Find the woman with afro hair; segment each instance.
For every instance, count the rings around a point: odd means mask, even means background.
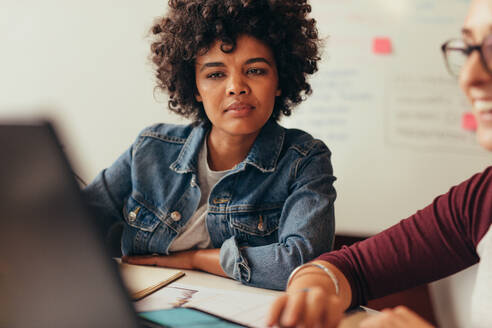
[[[304,0],[170,0],[167,15],[157,20],[152,29],[151,59],[156,69],[158,87],[169,95],[169,109],[192,120],[190,125],[157,124],[143,130],[129,149],[110,167],[102,171],[83,191],[106,233],[118,223],[122,224],[121,248],[123,259],[129,263],[201,270],[235,279],[247,285],[283,290],[290,272],[296,267],[329,250],[334,237],[334,206],[335,194],[330,152],[324,143],[297,129],[285,129],[277,123],[283,115],[287,116],[312,91],[306,77],[317,71],[319,41],[314,19],[307,17],[312,7]]]

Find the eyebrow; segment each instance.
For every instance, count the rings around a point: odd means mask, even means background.
[[[471,30],[467,28],[462,28],[461,32],[462,36],[467,37],[471,37],[473,34]]]
[[[266,59],[267,58],[261,57],[254,57],[256,58],[251,58],[246,61],[245,64],[246,65],[254,63],[261,62],[265,63],[270,66],[272,66],[271,62]],[[207,68],[214,67],[225,67],[225,64],[221,62],[210,62],[203,64],[200,68],[200,72]]]
[[[473,41],[474,37],[473,29],[464,27],[461,31],[463,37],[472,39]],[[487,34],[492,32],[492,24],[491,26],[489,26]]]
[[[214,67],[224,67],[225,65],[224,63],[220,62],[209,62],[204,64],[203,64],[200,69],[200,72],[204,70],[205,68]]]
[[[247,60],[245,63],[246,64],[250,64],[258,62],[263,62],[270,66],[272,66],[272,65],[266,58],[262,57],[255,57],[257,58],[252,58]]]

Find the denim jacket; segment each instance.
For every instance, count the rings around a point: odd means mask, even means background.
[[[284,289],[289,274],[295,267],[331,250],[334,234],[334,202],[336,195],[333,185],[335,178],[332,174],[331,154],[325,144],[300,130],[284,128],[270,120],[262,129],[246,158],[221,179],[212,189],[208,202],[206,225],[214,248],[220,248],[220,264],[226,274],[247,285],[275,289]],[[200,198],[200,190],[197,180],[198,154],[209,129],[208,124],[186,125],[157,124],[142,131],[132,146],[110,167],[104,170],[83,191],[98,216],[103,218],[108,229],[113,223],[124,221],[124,227],[121,246],[123,255],[148,254],[169,254],[169,246],[197,209]]]

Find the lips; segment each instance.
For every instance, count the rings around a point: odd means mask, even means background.
[[[231,104],[226,108],[226,112],[229,111],[235,111],[239,112],[240,111],[244,111],[253,110],[255,107],[247,103],[241,102],[235,102]]]
[[[483,100],[476,100],[472,103],[474,108],[477,113],[478,119],[484,122],[488,122],[492,123],[492,99],[487,99]]]

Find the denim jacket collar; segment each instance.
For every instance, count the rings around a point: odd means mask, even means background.
[[[261,130],[246,158],[238,167],[243,163],[249,164],[254,166],[262,172],[274,172],[283,146],[285,135],[285,130],[272,119],[270,119]]]
[[[249,164],[264,172],[274,172],[283,144],[285,136],[285,130],[273,120],[271,118],[261,130],[245,160],[236,166],[236,170],[244,169],[245,164]],[[203,144],[204,139],[208,133],[210,125],[205,123],[201,123],[192,130],[183,147],[177,159],[171,164],[170,168],[178,173],[183,173],[196,172],[198,165],[198,154]]]
[[[184,173],[197,172],[198,164],[198,154],[200,151],[203,144],[204,139],[208,133],[210,125],[205,123],[201,123],[192,129],[192,130],[179,154],[178,158],[170,166],[170,168],[178,173]]]

